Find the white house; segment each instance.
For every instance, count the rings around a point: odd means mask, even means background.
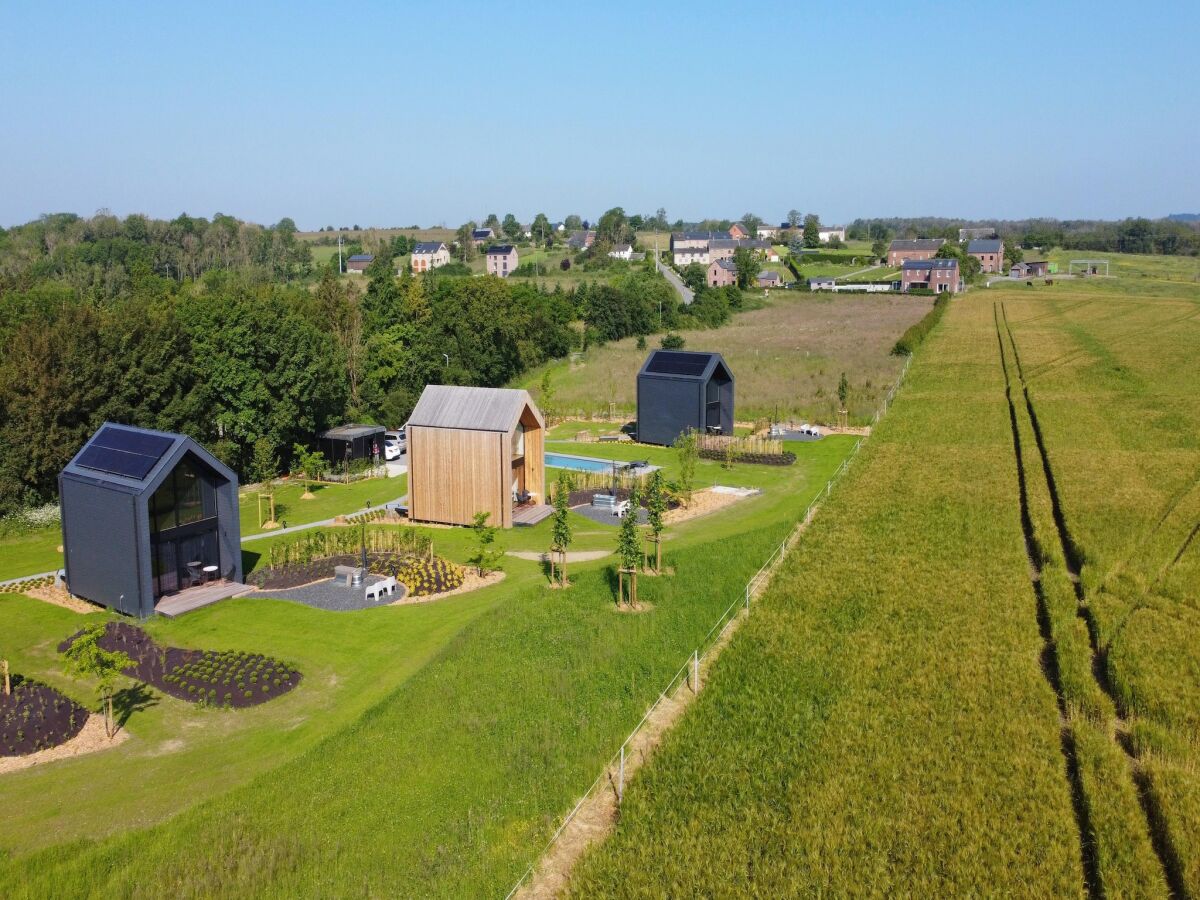
[[[608,256],[612,258],[628,261],[632,259],[633,253],[633,247],[629,244],[619,244],[608,252]]]
[[[778,235],[779,229],[776,227],[765,225],[759,225],[756,230],[756,237],[760,239],[774,239]]]
[[[846,230],[844,226],[821,226],[819,229],[819,239],[821,243],[828,243],[831,239],[835,237],[844,242],[846,239]]]
[[[450,255],[447,245],[443,242],[416,242],[411,255],[412,272],[417,273],[426,272],[444,265],[450,262]]]

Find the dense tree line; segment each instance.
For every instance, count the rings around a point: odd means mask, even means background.
[[[1085,251],[1180,255],[1200,255],[1200,223],[1162,219],[1131,218],[1120,221],[1038,219],[1006,221],[976,221],[927,217],[926,218],[858,219],[848,228],[848,238],[885,242],[893,238],[940,237],[957,241],[959,228],[990,227],[1008,243],[1027,249],[1057,247]]]

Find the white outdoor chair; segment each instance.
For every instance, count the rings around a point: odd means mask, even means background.
[[[389,577],[373,585],[367,587],[365,594],[367,600],[371,600],[378,602],[382,596],[394,594],[398,583],[394,577]]]
[[[622,517],[626,515],[630,508],[630,502],[626,500],[613,505],[613,516]]]

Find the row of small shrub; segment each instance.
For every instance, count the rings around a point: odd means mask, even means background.
[[[795,464],[796,456],[791,450],[776,454],[772,453],[734,452],[733,457],[734,462],[756,464],[784,466]],[[697,452],[700,458],[724,462],[728,459],[725,451],[714,449],[701,449]]]
[[[940,320],[948,306],[951,295],[947,292],[937,296],[930,311],[916,323],[908,328],[897,341],[892,350],[892,355],[911,355]],[[914,290],[908,293],[918,293]]]
[[[410,557],[398,571],[395,578],[407,587],[409,596],[423,596],[440,593],[461,587],[466,572],[463,568],[440,557],[424,558]]]
[[[48,587],[52,585],[54,581],[54,576],[44,576],[37,578],[31,578],[3,586],[2,591],[6,593],[22,594],[37,588]]]

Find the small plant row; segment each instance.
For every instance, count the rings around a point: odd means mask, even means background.
[[[0,590],[0,592],[20,594],[25,593],[31,590],[52,586],[54,582],[54,576],[49,575],[36,578],[31,578],[6,585]]]
[[[230,708],[254,705],[289,691],[299,680],[299,673],[275,659],[258,654],[235,651],[205,651],[172,669],[163,677],[166,691],[176,697],[205,705]]]
[[[463,584],[465,573],[463,568],[440,557],[435,557],[431,560],[427,558],[411,557],[397,572],[395,577],[407,587],[410,596],[426,596],[440,593],[458,588]]]
[[[741,452],[732,450],[733,461],[741,463],[783,466],[795,464],[796,456],[792,451],[785,451],[777,454]],[[702,448],[697,452],[700,458],[725,462],[729,460],[730,450],[724,450],[706,449]]]
[[[50,686],[34,680],[13,676],[12,692],[8,695],[0,694],[0,756],[20,756],[61,745],[79,733],[88,717],[87,710]]]
[[[373,529],[366,532],[365,536],[358,530],[341,528],[326,530],[316,529],[302,533],[291,539],[272,543],[269,552],[269,564],[272,569],[298,563],[302,564],[321,559],[358,553],[365,538],[368,553],[428,553],[432,539],[412,528],[382,529]]]
[[[391,511],[385,507],[379,507],[347,517],[346,521],[351,524],[363,524],[381,521],[391,515]]]
[[[109,622],[99,644],[102,649],[125,652],[135,663],[123,673],[178,699],[211,706],[238,708],[256,705],[288,692],[299,683],[301,676],[296,669],[271,657],[245,651],[210,651],[159,646],[144,630],[126,622]],[[60,652],[65,651],[75,636],[59,645]]]

